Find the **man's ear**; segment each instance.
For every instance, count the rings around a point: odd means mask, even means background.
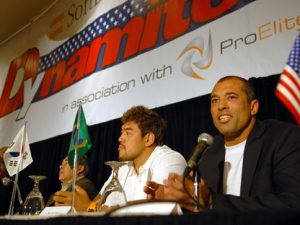
[[[77,172],[78,174],[83,173],[84,169],[85,169],[84,165],[78,165],[77,170]]]
[[[145,143],[147,147],[152,145],[155,141],[155,135],[154,134],[150,132],[151,133],[146,134],[146,143]]]
[[[257,99],[253,99],[255,100],[252,100],[250,104],[251,110],[251,115],[253,116],[257,114],[258,112],[259,107],[259,103]]]

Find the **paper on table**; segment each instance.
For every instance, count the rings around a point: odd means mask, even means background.
[[[111,217],[112,216],[141,215],[181,215],[183,214],[181,209],[178,203],[174,202],[147,202],[145,203],[140,203],[131,205],[118,209],[113,212],[110,213]]]

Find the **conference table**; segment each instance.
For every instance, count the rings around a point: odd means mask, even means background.
[[[155,214],[151,215],[146,213],[145,215],[141,214],[135,215],[131,214],[125,215],[117,215],[101,214],[93,212],[87,213],[76,213],[52,216],[26,216],[20,215],[4,216],[0,217],[0,225],[79,225],[145,225],[190,225],[194,224],[207,225],[256,225],[260,224],[267,225],[296,225],[300,224],[300,213],[264,213],[260,212],[252,213],[219,213],[210,211],[212,212],[199,212],[201,213],[185,212],[180,215],[176,214],[160,215]]]

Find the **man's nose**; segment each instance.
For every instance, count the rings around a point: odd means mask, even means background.
[[[66,162],[62,162],[60,166],[59,167],[60,169],[64,167],[66,164]]]
[[[218,105],[218,109],[221,110],[227,109],[228,107],[227,101],[226,100],[221,98],[219,101]]]
[[[121,143],[124,139],[122,134],[121,134],[118,139],[119,142]]]

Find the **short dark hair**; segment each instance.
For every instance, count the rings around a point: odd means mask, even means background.
[[[84,166],[84,170],[83,172],[85,176],[87,176],[89,171],[89,167],[88,163],[89,165],[88,157],[85,155],[84,155],[78,160],[77,165],[82,165]]]
[[[252,100],[256,99],[255,91],[252,85],[249,81],[244,78],[234,75],[231,75],[223,77],[216,82],[219,83],[220,83],[226,80],[231,79],[235,79],[240,80],[243,84],[242,90],[244,91],[247,96],[247,100],[249,104]]]
[[[167,124],[166,120],[161,117],[158,113],[144,106],[140,105],[139,106],[135,106],[126,111],[121,118],[122,124],[124,124],[127,122],[132,122],[130,121],[137,123],[138,126],[141,131],[143,137],[150,132],[154,134],[155,136],[155,141],[154,143],[159,146],[163,145],[163,140],[164,132],[167,126]]]

